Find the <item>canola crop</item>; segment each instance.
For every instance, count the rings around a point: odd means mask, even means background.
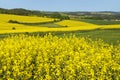
[[[22,16],[9,14],[0,14],[0,18],[1,18],[0,22],[8,23],[9,20],[14,20],[19,22],[32,23],[46,22],[53,21],[55,19],[51,18],[42,17],[30,16]]]
[[[102,40],[94,41],[88,38],[79,38],[73,35],[74,36],[65,36],[61,37],[53,36],[50,33],[49,35],[41,36],[34,36],[22,35],[12,36],[0,40],[0,79],[3,80],[120,80],[120,44],[119,44],[115,46],[104,43]]]
[[[120,25],[118,24],[114,25],[116,24],[112,25],[104,25],[100,28],[103,29],[120,29]]]
[[[12,33],[33,32],[40,32],[55,31],[72,31],[85,30],[89,30],[102,29],[100,30],[105,29],[119,29],[120,27],[120,25],[104,25],[100,26],[102,25],[97,25],[93,24],[80,21],[66,20],[64,20],[59,22],[55,22],[53,23],[61,26],[61,28],[56,27],[56,28],[51,27],[51,28],[47,26],[44,26],[40,25],[42,26],[37,25],[39,26],[35,25],[37,26],[30,25],[26,25],[14,23],[9,23],[10,20],[26,23],[38,23],[47,22],[54,21],[54,19],[52,18],[41,17],[31,16],[22,16],[7,14],[0,14],[0,19],[1,17],[0,24],[0,34]],[[12,29],[15,28],[14,30]]]
[[[0,19],[1,17],[0,24],[0,34],[10,33],[14,33],[29,32],[33,32],[44,31],[49,28],[45,28],[41,26],[42,27],[34,26],[30,26],[19,24],[14,24],[16,23],[12,24],[14,23],[9,23],[9,20],[14,20],[20,22],[30,23],[34,23],[47,22],[55,20],[51,18],[42,17],[28,16],[22,16],[14,15],[8,14],[10,15],[6,14],[0,14]],[[14,28],[15,28],[15,30],[11,29]]]
[[[74,27],[72,28],[77,28],[81,30],[90,30],[102,27],[94,24],[93,24],[80,21],[66,20],[64,20],[60,22],[55,23],[63,26],[67,26],[69,28]]]
[[[97,25],[92,24],[84,22],[78,21],[69,20],[65,20],[58,22],[56,22],[54,23],[62,26],[64,27],[58,28],[50,28],[43,26],[37,26],[37,25],[35,26],[25,25],[14,23],[9,23],[10,20],[14,20],[19,22],[28,23],[36,23],[47,22],[54,21],[54,19],[52,18],[41,17],[29,16],[22,16],[14,15],[8,14],[10,15],[6,14],[0,14],[0,19],[1,17],[0,24],[0,34],[7,33],[14,33],[29,32],[39,32],[54,31],[69,31],[84,30],[91,30],[99,28],[99,26]],[[14,26],[15,30],[12,29]],[[65,27],[66,26],[68,27]]]

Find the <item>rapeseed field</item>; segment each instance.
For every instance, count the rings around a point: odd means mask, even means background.
[[[29,32],[40,32],[55,31],[73,31],[84,30],[88,30],[103,29],[119,29],[120,27],[120,25],[97,25],[93,24],[80,21],[67,20],[63,20],[58,22],[54,22],[55,19],[51,18],[42,17],[30,16],[22,16],[7,14],[0,14],[0,19],[1,17],[0,24],[0,34],[7,33],[14,33]],[[53,21],[53,25],[54,24],[61,26],[60,28],[58,27],[49,27],[48,28],[49,24],[48,25],[47,27],[47,23],[46,24],[46,26],[35,25],[31,25],[30,24],[34,23],[33,24],[43,23],[44,22],[48,22],[48,23],[51,21]],[[29,25],[21,24],[17,23],[9,23],[10,20],[17,21],[21,23],[28,23]],[[14,31],[13,29],[14,27]]]
[[[59,28],[51,28],[43,26],[35,25],[36,26],[32,25],[27,25],[16,23],[9,23],[10,20],[17,21],[23,23],[30,23],[28,24],[35,23],[33,24],[38,23],[45,22],[54,21],[54,19],[52,18],[41,17],[29,16],[23,16],[13,15],[9,14],[11,15],[5,14],[0,14],[0,19],[1,17],[0,24],[0,34],[7,33],[12,33],[27,32],[38,32],[53,31],[69,31],[84,30],[92,30],[100,27],[96,25],[83,22],[74,21],[70,20],[65,20],[58,22],[54,22],[54,23],[59,25],[63,27]],[[12,29],[15,28],[14,30]]]
[[[69,37],[65,35],[62,37],[52,36],[51,34],[43,36],[38,35],[36,36],[21,35],[23,34],[20,35],[12,36],[2,39],[0,39],[0,79],[3,80],[120,80],[120,44],[114,46],[103,42],[102,40],[94,41],[89,38],[79,38],[73,35],[69,36]]]

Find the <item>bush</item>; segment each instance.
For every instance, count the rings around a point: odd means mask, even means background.
[[[16,30],[16,28],[14,27],[12,27],[12,30]]]
[[[65,27],[68,27],[68,25],[65,25]]]
[[[14,20],[10,20],[7,22],[12,23],[20,23],[18,21]]]

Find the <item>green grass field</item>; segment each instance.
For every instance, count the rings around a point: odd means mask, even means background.
[[[112,44],[116,44],[120,43],[120,29],[111,29],[109,30],[94,30],[88,31],[90,30],[86,31],[58,31],[52,32],[54,31],[44,32],[32,32],[18,33],[14,33],[10,34],[12,33],[6,34],[0,34],[0,38],[4,38],[9,36],[10,35],[26,34],[29,35],[38,35],[43,36],[50,33],[53,35],[57,36],[62,37],[65,35],[67,35],[69,38],[70,35],[74,35],[78,37],[88,37],[92,39],[93,40],[97,40],[101,39],[107,43]]]
[[[86,31],[72,31],[68,32],[70,31],[64,32],[52,32],[53,35],[56,35],[62,37],[65,33],[65,35],[70,36],[72,33],[72,35],[76,35],[78,37],[88,37],[94,40],[96,40],[101,39],[110,44],[115,44],[119,43],[120,39],[120,29],[114,30],[116,29],[111,29],[109,30],[94,30],[88,31],[90,30]],[[35,34],[39,34],[41,33],[37,33]],[[40,34],[44,34],[46,33],[42,33]]]
[[[111,25],[116,24],[120,24],[120,21],[113,21],[101,20],[97,20],[85,19],[81,19],[78,21],[82,21],[94,24],[99,25]]]

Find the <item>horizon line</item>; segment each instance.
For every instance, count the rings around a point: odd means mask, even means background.
[[[34,9],[23,8],[19,7],[19,8],[18,7],[14,8],[6,8],[0,7],[0,8],[4,9],[8,9],[8,10],[12,9],[22,9],[34,11],[38,11],[49,12],[120,12],[120,11],[116,11],[110,10],[112,11],[108,10],[83,10],[85,11],[81,10],[74,10],[76,11],[70,10],[72,11],[68,10],[70,11],[66,10],[46,10]]]

